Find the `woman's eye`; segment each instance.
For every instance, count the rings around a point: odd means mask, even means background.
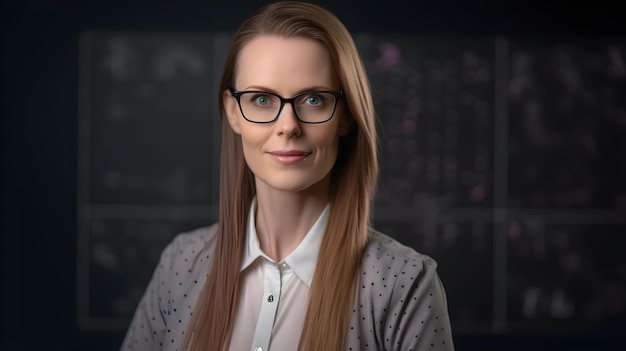
[[[261,106],[265,106],[270,104],[270,98],[267,96],[257,96],[254,100],[256,104]]]
[[[322,103],[322,100],[320,96],[316,95],[310,95],[306,100],[307,104],[312,105],[318,105]]]

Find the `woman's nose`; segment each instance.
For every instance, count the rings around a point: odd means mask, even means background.
[[[300,122],[297,117],[292,103],[289,102],[284,105],[282,110],[276,122],[277,126],[277,131],[280,135],[293,136],[299,136],[301,133],[301,127]]]

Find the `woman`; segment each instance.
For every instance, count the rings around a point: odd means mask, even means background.
[[[220,109],[222,121],[219,224],[180,235],[168,245],[141,300],[123,344],[123,350],[447,350],[453,349],[444,290],[437,275],[435,261],[369,228],[371,204],[377,179],[376,137],[374,111],[366,74],[351,36],[341,22],[329,11],[309,3],[285,2],[267,5],[249,17],[237,31],[227,58],[220,85]]]

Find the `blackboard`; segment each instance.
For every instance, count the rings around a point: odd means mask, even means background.
[[[568,330],[587,330],[626,325],[626,261],[620,251],[626,246],[626,143],[626,39],[585,40],[578,38],[529,39],[525,38],[424,36],[409,34],[355,33],[354,37],[370,77],[380,132],[381,175],[373,222],[377,228],[437,260],[447,293],[452,323],[457,333]],[[80,59],[77,240],[79,321],[84,328],[114,330],[125,328],[163,247],[176,233],[212,223],[216,219],[219,136],[216,88],[231,35],[223,32],[88,32],[81,39]]]

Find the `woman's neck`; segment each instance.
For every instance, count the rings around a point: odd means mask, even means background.
[[[279,262],[289,255],[300,243],[317,220],[329,201],[328,190],[324,191],[317,186],[301,192],[284,192],[257,185],[255,220],[256,229],[261,248],[265,254],[277,262]],[[325,184],[317,184],[325,188]]]

